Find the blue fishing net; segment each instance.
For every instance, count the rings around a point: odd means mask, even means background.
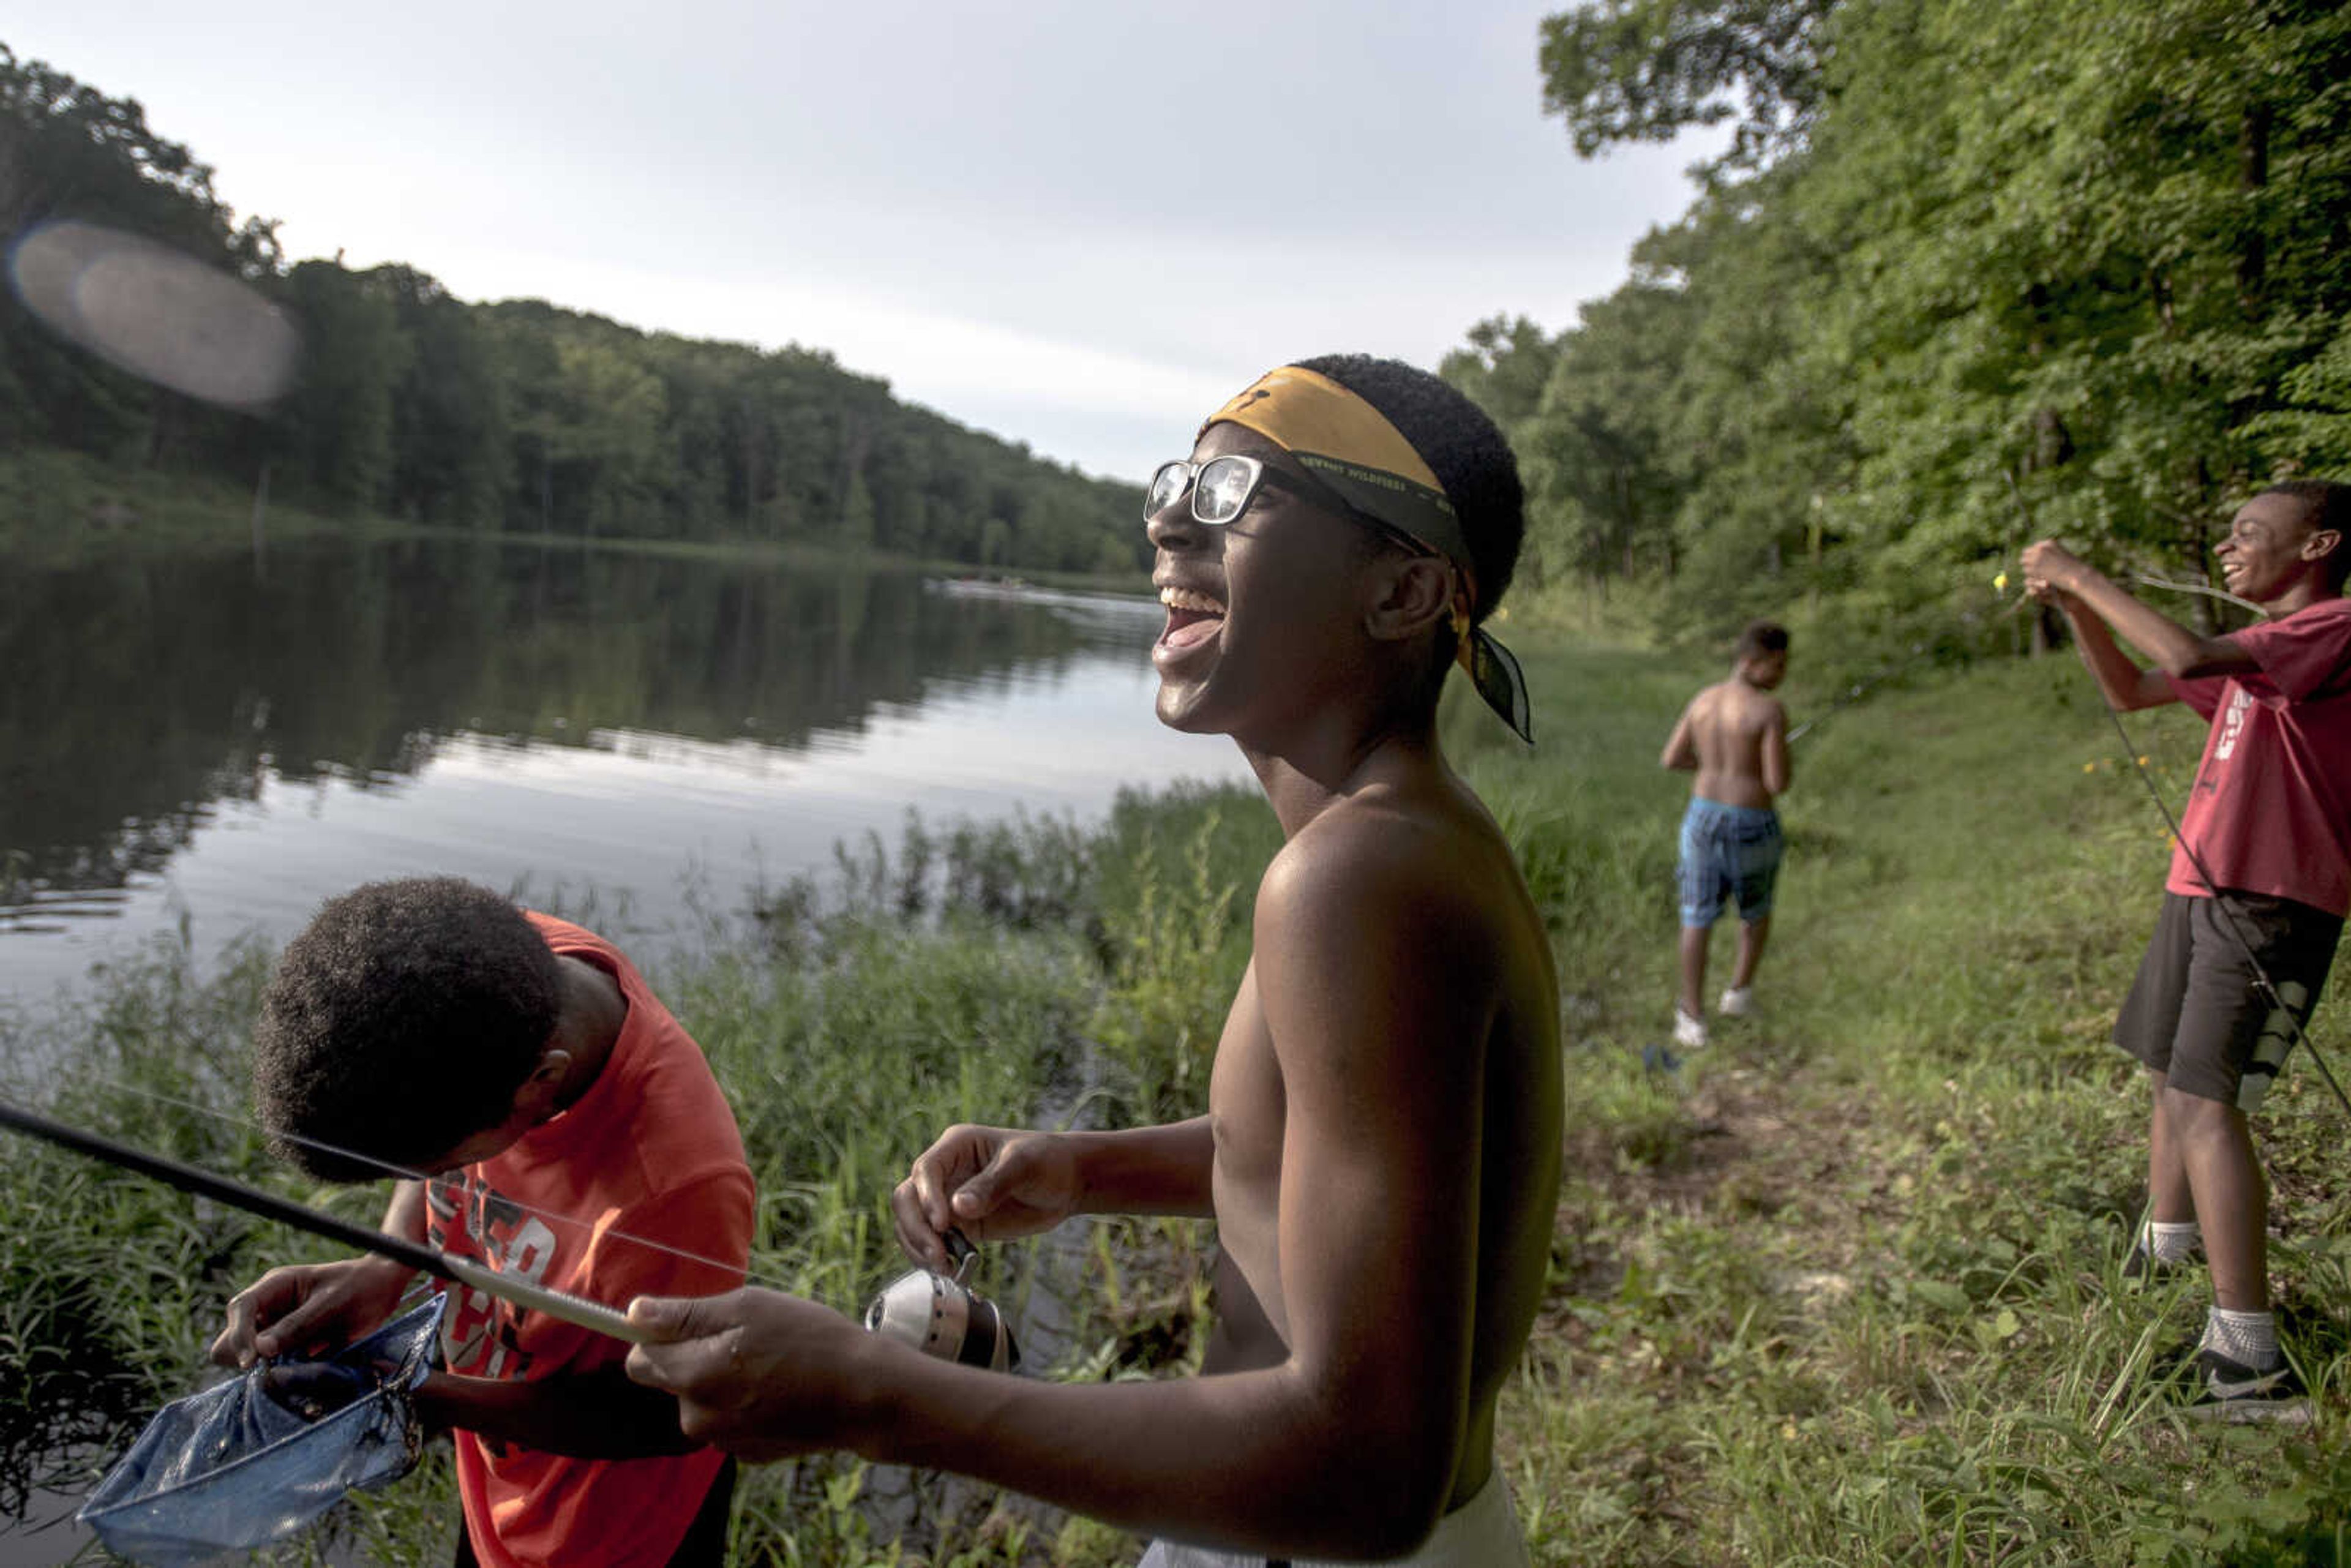
[[[115,1553],[152,1568],[194,1568],[232,1560],[303,1531],[353,1488],[381,1487],[408,1473],[421,1447],[410,1396],[433,1366],[444,1297],[438,1295],[321,1361],[265,1364],[162,1408],[76,1514]]]

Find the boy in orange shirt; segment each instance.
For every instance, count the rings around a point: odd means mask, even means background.
[[[399,1182],[383,1228],[545,1287],[621,1307],[643,1292],[707,1295],[741,1284],[755,1222],[755,1189],[734,1118],[697,1046],[622,953],[592,934],[454,878],[374,883],[330,902],[284,952],[266,993],[256,1042],[256,1102],[282,1156],[326,1180],[371,1180],[390,1166],[431,1176]],[[627,1380],[623,1343],[459,1286],[442,1323],[444,1363],[415,1393],[420,1420],[453,1431],[465,1523],[455,1562],[491,1568],[714,1564],[723,1561],[733,1473],[724,1454],[682,1437],[675,1400]],[[373,1256],[273,1270],[232,1301],[213,1355],[226,1364],[351,1340],[389,1318],[414,1277],[405,1264]]]

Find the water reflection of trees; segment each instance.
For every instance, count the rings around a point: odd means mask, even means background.
[[[322,546],[273,552],[262,577],[242,559],[132,559],[0,574],[0,907],[47,891],[108,888],[163,865],[224,802],[254,800],[270,777],[371,786],[415,775],[451,733],[471,731],[528,744],[583,745],[600,730],[629,729],[798,749],[819,734],[856,730],[878,705],[919,705],[937,685],[1056,670],[1117,633],[1029,605],[942,596],[911,574],[841,570],[810,572],[647,556],[467,542],[411,541],[366,548]]]

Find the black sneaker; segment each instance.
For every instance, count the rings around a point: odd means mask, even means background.
[[[2199,1390],[2187,1407],[2188,1414],[2232,1421],[2278,1421],[2298,1423],[2309,1420],[2310,1412],[2306,1388],[2290,1362],[2282,1359],[2273,1369],[2255,1370],[2209,1348],[2196,1353],[2194,1364]]]
[[[2203,1255],[2199,1245],[2179,1259],[2165,1259],[2155,1256],[2142,1238],[2135,1240],[2120,1268],[2119,1279],[2126,1290],[2144,1290],[2160,1288],[2203,1263]]]

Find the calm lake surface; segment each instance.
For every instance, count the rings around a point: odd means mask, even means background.
[[[111,952],[185,929],[202,961],[248,930],[283,940],[326,898],[371,878],[447,872],[565,910],[649,959],[692,946],[708,915],[739,915],[755,887],[831,863],[835,842],[877,832],[893,851],[910,808],[930,824],[1038,812],[1097,819],[1121,786],[1248,776],[1228,740],[1174,735],[1155,723],[1148,652],[1163,614],[1147,600],[989,590],[898,571],[820,570],[482,541],[274,546],[261,571],[246,557],[154,558],[0,573],[0,1006],[40,1009]]]

